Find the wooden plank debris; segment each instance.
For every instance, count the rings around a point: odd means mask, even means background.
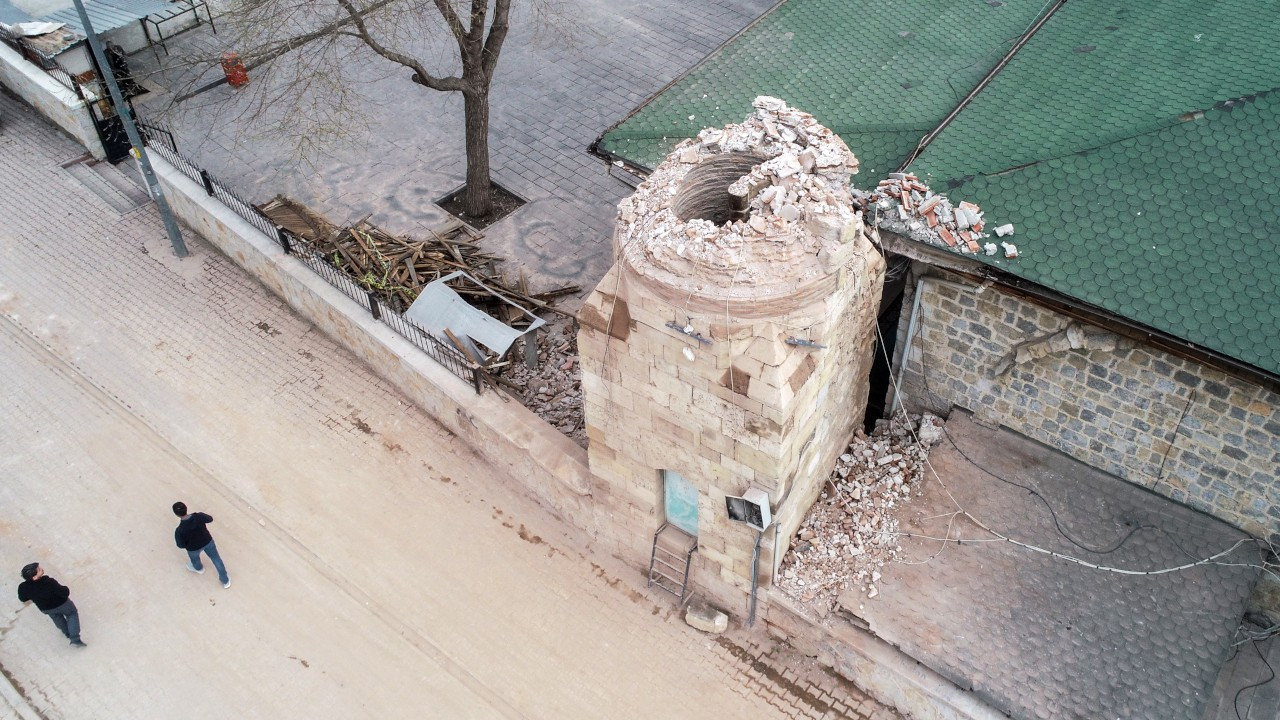
[[[492,290],[532,312],[547,311],[573,316],[550,305],[555,298],[581,291],[575,284],[536,293],[530,291],[524,277],[513,287],[495,269],[504,259],[482,249],[478,243],[483,236],[456,219],[426,230],[426,236],[417,239],[388,233],[370,222],[368,216],[348,227],[336,226],[299,203],[281,195],[259,207],[273,221],[293,234],[309,241],[315,251],[366,289],[378,294],[390,307],[402,311],[410,306],[424,286],[451,272],[462,269]],[[482,289],[460,283],[451,287],[468,301],[504,321],[508,320],[502,303]]]

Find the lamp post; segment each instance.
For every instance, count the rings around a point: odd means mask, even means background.
[[[188,252],[178,226],[150,163],[130,110],[121,93],[99,38],[93,27],[81,0],[73,1],[86,34],[88,42],[131,145],[133,154],[137,158],[150,195],[156,203],[175,253],[179,257],[186,257]]]

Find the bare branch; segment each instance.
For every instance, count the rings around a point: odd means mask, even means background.
[[[482,41],[487,18],[488,0],[471,0],[470,26],[467,38],[468,52],[479,48]],[[480,58],[471,58],[475,60]]]
[[[449,0],[434,0],[434,4],[452,32],[461,50],[463,48],[466,32],[459,19]]]
[[[362,13],[356,10],[351,0],[336,0],[347,13],[356,28],[359,39],[373,51],[386,59],[404,66],[414,71],[413,81],[435,90],[446,91],[460,91],[464,88],[462,79],[457,77],[437,78],[430,74],[417,59],[385,47],[372,37],[365,24]]]
[[[510,0],[496,0],[492,25],[482,53],[482,64],[486,81],[491,79],[509,29]]]
[[[289,38],[275,48],[260,55],[255,56],[251,62],[246,65],[246,70],[252,70],[289,52],[326,35],[350,23],[353,19],[358,20],[364,15],[375,11],[397,0],[377,0],[379,1],[347,18],[341,19],[321,27],[314,31]]]

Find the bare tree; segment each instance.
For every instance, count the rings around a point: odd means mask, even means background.
[[[271,65],[275,81],[258,85],[255,112],[271,116],[276,127],[289,128],[301,144],[343,138],[360,104],[352,100],[354,83],[338,77],[344,67],[368,58],[369,52],[410,73],[410,79],[422,88],[461,95],[464,115],[466,166],[465,213],[472,218],[488,215],[493,201],[489,151],[489,94],[498,61],[510,29],[512,0],[241,0],[222,17],[237,26],[235,45],[249,70]],[[526,0],[527,4],[542,11],[542,0]],[[430,43],[443,32],[446,41]],[[456,53],[440,49],[456,46]]]

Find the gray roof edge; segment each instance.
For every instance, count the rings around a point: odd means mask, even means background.
[[[1078,299],[1047,286],[1028,280],[1008,271],[976,260],[970,259],[887,230],[880,229],[878,242],[882,252],[898,254],[920,263],[982,282],[989,282],[1007,293],[1154,348],[1214,369],[1236,379],[1280,394],[1280,374],[1269,371],[1223,353],[1125,317],[1105,308]]]

